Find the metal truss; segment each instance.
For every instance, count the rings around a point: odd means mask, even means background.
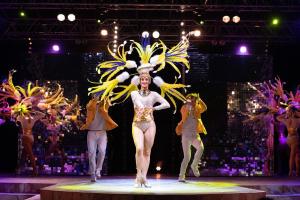
[[[112,40],[112,35],[104,37],[100,35],[100,30],[104,28],[110,33],[113,29],[113,22],[117,23],[119,27],[119,36],[118,40],[137,39],[144,29],[150,32],[156,30],[160,31],[161,39],[168,43],[174,43],[179,41],[181,36],[181,31],[188,32],[197,29],[201,30],[202,34],[200,38],[191,38],[192,43],[199,43],[207,41],[223,41],[230,42],[248,40],[255,42],[265,42],[266,40],[276,42],[292,42],[300,38],[300,26],[296,23],[300,15],[300,1],[253,1],[179,1],[162,1],[158,4],[153,1],[143,1],[146,3],[121,3],[117,1],[82,1],[79,4],[74,1],[49,1],[41,3],[34,1],[28,1],[24,4],[19,1],[0,2],[0,39],[5,40],[9,39],[14,40],[24,39],[30,37],[36,40],[47,40],[52,39],[82,42],[87,41],[98,42],[105,45]],[[59,13],[67,14],[72,12],[76,15],[76,22],[70,22],[66,21],[62,22],[57,21],[56,16]],[[237,24],[231,22],[227,24],[223,23],[221,19],[224,14],[231,16],[238,14],[241,18],[241,22]],[[279,27],[270,27],[270,18],[272,14],[281,16],[283,20]],[[17,16],[19,10],[25,10],[27,13],[27,17],[22,19]],[[99,24],[95,21],[100,15],[105,22]],[[200,17],[206,22],[203,26],[199,24]],[[179,26],[181,21],[186,22],[183,27]]]

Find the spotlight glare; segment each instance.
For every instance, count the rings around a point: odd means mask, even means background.
[[[114,33],[117,34],[119,32],[115,30]]]
[[[246,45],[241,45],[238,50],[237,53],[239,55],[249,55],[248,49]]]
[[[114,29],[117,30],[118,30],[118,26],[115,26]]]
[[[161,167],[160,166],[156,166],[156,171],[161,171]]]
[[[114,39],[117,39],[119,37],[116,35],[114,35]]]
[[[180,24],[180,26],[184,26],[185,23],[182,21]]]
[[[76,18],[74,14],[70,13],[72,14],[68,14],[68,20],[72,22],[75,21]]]
[[[57,20],[60,21],[64,21],[65,19],[65,15],[63,14],[58,14],[57,16]]]
[[[149,32],[145,31],[142,33],[142,37],[144,38],[148,38],[149,36]]]
[[[106,29],[102,29],[101,32],[102,37],[103,36],[107,36],[108,35],[108,31]]]
[[[228,23],[230,21],[230,17],[226,15],[225,17],[224,15],[222,19],[224,23]]]
[[[97,23],[101,23],[101,20],[99,19],[97,19]]]
[[[113,47],[116,48],[117,46],[117,44],[114,44]]]
[[[238,16],[234,16],[232,19],[233,22],[235,23],[239,23],[240,21],[240,17]]]
[[[113,43],[117,43],[117,40],[114,40]]]
[[[160,34],[158,31],[154,31],[152,34],[153,38],[159,38]]]
[[[25,17],[26,15],[25,11],[20,11],[19,14],[20,17]]]
[[[60,49],[59,45],[55,44],[53,46],[52,44],[52,49],[54,52],[58,52]]]
[[[182,31],[181,34],[184,35],[185,33],[185,31]]]
[[[279,23],[279,19],[277,18],[273,18],[272,23],[272,25],[278,25]]]
[[[199,30],[195,30],[194,32],[194,36],[197,37],[199,37],[201,35],[201,31]]]

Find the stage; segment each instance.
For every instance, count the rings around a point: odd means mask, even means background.
[[[0,200],[22,199],[39,200],[52,200],[61,199],[65,200],[72,199],[81,199],[79,200],[92,199],[160,199],[176,200],[183,199],[212,199],[225,200],[229,199],[238,200],[257,200],[266,197],[270,199],[300,199],[300,183],[298,178],[256,177],[209,177],[191,178],[185,183],[181,183],[177,181],[177,177],[155,176],[150,176],[149,181],[152,186],[151,188],[133,188],[134,176],[106,176],[95,183],[90,182],[89,177],[34,177],[24,177],[2,176],[0,179]]]

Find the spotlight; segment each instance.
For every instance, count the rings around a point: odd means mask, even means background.
[[[114,40],[113,43],[117,43],[117,40]]]
[[[181,34],[184,35],[185,35],[185,31],[182,31]]]
[[[280,20],[277,18],[273,18],[272,21],[272,25],[277,26],[279,24]]]
[[[153,38],[159,38],[160,34],[158,31],[154,31],[152,34]]]
[[[204,20],[201,14],[197,14],[196,18],[196,22],[201,25],[203,25],[204,24]]]
[[[114,29],[117,30],[118,30],[118,26],[115,26]]]
[[[116,35],[114,35],[114,39],[117,39],[119,37]]]
[[[161,167],[160,166],[156,166],[156,171],[161,171]]]
[[[72,22],[75,21],[76,18],[74,14],[70,13],[72,14],[68,14],[68,20]]]
[[[222,19],[224,23],[228,23],[230,21],[230,17],[227,15],[225,15],[225,17],[224,15]]]
[[[239,23],[240,21],[240,17],[236,15],[236,16],[233,17],[232,20],[234,23]]]
[[[240,49],[240,53],[245,54],[247,51],[247,47],[245,46],[241,46]]]
[[[107,36],[108,35],[108,31],[106,29],[102,29],[101,32],[102,37],[103,36]]]
[[[180,26],[184,26],[186,24],[182,21],[180,24]]]
[[[149,32],[145,31],[142,33],[142,37],[144,38],[148,38],[149,36]]]
[[[246,45],[241,45],[238,50],[237,53],[239,55],[249,55],[248,49]]]
[[[63,14],[58,14],[57,16],[57,20],[60,21],[64,21],[65,19],[65,15]]]
[[[60,48],[59,45],[55,44],[51,46],[53,47],[52,48],[53,52],[59,52]]]
[[[102,13],[98,16],[97,21],[97,23],[101,24],[104,23],[105,19],[104,14]]]
[[[25,11],[20,11],[19,14],[20,17],[26,17],[26,15]]]
[[[192,32],[195,32],[193,33],[195,37],[199,37],[201,35],[201,31],[200,30],[196,30]]]

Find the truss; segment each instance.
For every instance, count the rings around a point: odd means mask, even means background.
[[[117,1],[110,3],[106,1],[88,1],[81,3],[77,3],[74,1],[49,1],[41,3],[34,1],[27,1],[27,3],[21,3],[18,1],[0,2],[0,40],[14,40],[25,39],[30,37],[36,40],[47,40],[51,39],[75,41],[96,41],[105,45],[107,42],[112,40],[112,34],[106,37],[100,36],[100,30],[104,28],[111,32],[114,26],[113,21],[117,23],[119,27],[119,41],[138,38],[142,31],[146,30],[150,32],[156,30],[160,31],[161,39],[169,43],[174,43],[180,41],[181,31],[188,32],[199,28],[203,34],[198,38],[190,38],[194,43],[217,40],[232,41],[250,40],[254,42],[265,42],[266,40],[276,42],[292,42],[299,38],[300,26],[296,22],[300,16],[300,4],[295,1],[243,1],[239,5],[233,1],[179,1],[184,3],[176,3],[177,1],[163,1],[159,4],[155,4],[154,1],[144,1],[144,4],[121,3]],[[237,24],[231,22],[227,24],[223,23],[221,19],[225,13],[232,17],[236,12],[241,16],[241,22]],[[67,14],[72,12],[76,15],[76,22],[70,22],[66,21],[62,22],[57,21],[56,16],[59,13]],[[273,13],[284,18],[279,27],[275,28],[270,26],[270,18]],[[27,13],[27,17],[22,19],[17,16],[20,10],[25,10]],[[99,24],[95,21],[100,14],[104,20],[103,24]],[[198,14],[205,20],[205,24],[201,26],[198,21],[199,19]],[[181,21],[186,22],[183,27],[179,26]]]

